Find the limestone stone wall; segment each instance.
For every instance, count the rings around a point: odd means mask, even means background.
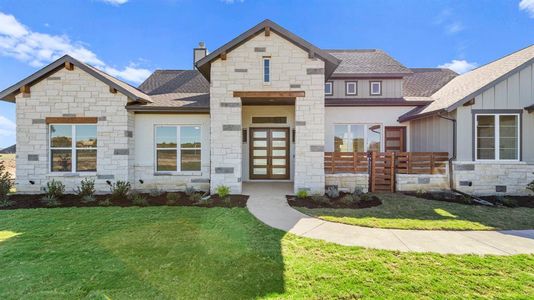
[[[349,192],[353,192],[356,188],[360,188],[364,192],[368,192],[369,186],[369,175],[365,173],[357,174],[345,174],[328,174],[325,176],[326,186],[333,185],[337,185],[338,189],[343,190]]]
[[[241,141],[242,120],[241,99],[233,97],[233,91],[305,91],[305,97],[296,99],[295,110],[296,135],[295,154],[295,190],[303,188],[316,192],[324,191],[323,153],[324,147],[324,62],[317,58],[309,58],[309,53],[271,31],[270,36],[259,34],[226,54],[226,60],[216,59],[211,65],[210,107],[211,121],[211,186],[212,192],[220,183],[229,186],[233,193],[241,193],[242,169],[242,161],[243,157]],[[271,82],[266,85],[263,81],[263,57],[271,57]]]
[[[454,169],[453,176],[456,189],[468,193],[479,195],[526,195],[530,193],[526,188],[527,184],[534,180],[534,165],[523,162],[455,162],[453,165]]]
[[[447,174],[437,174],[433,175],[419,174],[396,174],[396,190],[400,192],[403,191],[416,191],[420,190],[427,191],[432,191],[445,189],[449,189],[449,178]]]
[[[114,94],[109,92],[109,86],[77,68],[71,71],[62,69],[32,86],[30,94],[19,94],[16,98],[17,132],[17,173],[16,184],[17,192],[24,193],[39,193],[49,180],[55,179],[62,181],[67,187],[67,192],[72,192],[84,177],[90,177],[96,179],[96,187],[99,192],[109,192],[109,187],[105,181],[130,180],[132,175],[130,167],[133,162],[131,155],[133,150],[133,117],[127,113],[125,106],[128,100],[126,96],[119,93]],[[49,127],[45,122],[45,117],[61,117],[63,116],[98,117],[97,134],[98,144],[96,173],[50,173],[49,152]]]

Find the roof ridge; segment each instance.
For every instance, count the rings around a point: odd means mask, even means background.
[[[375,49],[370,48],[366,49],[322,49],[323,51],[330,52],[384,52],[384,51],[380,49]]]
[[[532,47],[534,47],[534,44],[532,44],[525,47],[508,54],[495,59],[482,65],[475,68],[461,75],[467,74],[476,70],[480,69],[489,65],[496,62],[511,56],[520,52],[528,49]]]

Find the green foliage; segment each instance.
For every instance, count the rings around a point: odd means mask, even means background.
[[[133,192],[129,195],[133,205],[140,206],[148,206],[149,204],[149,203],[145,196],[139,193]]]
[[[329,198],[321,194],[317,193],[312,195],[311,194],[311,199],[314,203],[321,204],[330,204],[330,202]]]
[[[122,200],[127,198],[129,193],[130,193],[131,186],[129,182],[119,180],[112,184],[111,189],[111,200],[114,201]]]
[[[5,208],[10,206],[14,204],[14,201],[8,200],[10,199],[6,196],[7,197],[0,198],[0,208]]]
[[[95,191],[95,180],[90,178],[85,178],[80,182],[80,186],[77,187],[77,193],[82,199],[87,196],[89,196],[88,198],[89,200],[89,197],[94,195]]]
[[[362,201],[369,201],[373,200],[372,194],[371,196],[370,194],[366,193],[367,194],[363,194],[359,196],[359,199]]]
[[[81,202],[84,203],[92,203],[96,201],[96,197],[93,195],[84,195],[83,197],[82,195]]]
[[[527,189],[534,193],[534,181],[532,181],[527,185],[526,189]]]
[[[216,187],[216,192],[221,199],[225,199],[230,193],[230,187],[225,185],[220,185]]]
[[[150,190],[149,195],[152,197],[158,197],[162,195],[163,193],[164,192],[160,189],[157,188],[155,189]]]
[[[49,182],[47,182],[47,185],[45,189],[45,196],[48,196],[49,199],[53,197],[57,200],[59,200],[63,195],[65,191],[65,186],[61,181],[53,180]]]
[[[3,201],[4,203],[8,203],[7,196],[9,192],[13,187],[13,180],[12,182],[10,173],[5,170],[4,162],[0,160],[0,201]]]
[[[363,194],[364,194],[363,191],[363,189],[359,187],[355,187],[355,188],[352,194],[354,195],[352,196],[356,196],[358,197]]]
[[[111,206],[112,204],[111,200],[110,198],[106,198],[106,199],[99,201],[98,205],[99,204],[101,206]]]
[[[196,190],[194,186],[186,186],[184,191],[187,196],[191,196],[192,195],[196,192]]]
[[[505,197],[501,198],[503,199],[499,199],[501,203],[505,206],[513,208],[518,207],[519,205],[518,201],[516,199]]]
[[[167,201],[166,204],[168,205],[172,205],[176,204],[181,197],[181,194],[177,193],[167,193],[166,197]]]
[[[45,206],[50,207],[56,207],[61,205],[61,203],[57,198],[57,197],[51,194],[46,194],[42,197],[41,201]]]
[[[349,194],[347,194],[345,195],[339,199],[339,203],[341,203],[347,206],[349,206],[356,202],[357,202],[354,196]],[[357,198],[358,200],[360,199],[358,198]],[[357,195],[356,197],[358,197]]]
[[[338,198],[340,194],[338,189],[337,186],[329,186],[326,191],[326,195],[331,199],[333,199]]]
[[[296,196],[298,197],[296,198],[303,199],[307,198],[309,193],[308,192],[308,191],[304,189],[300,189],[297,193]]]
[[[195,203],[201,202],[199,201],[202,199],[202,195],[198,193],[194,193],[189,195],[189,200]]]

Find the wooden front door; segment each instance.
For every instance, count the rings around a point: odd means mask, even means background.
[[[289,128],[250,128],[250,138],[249,173],[250,179],[290,179],[289,166]]]
[[[406,152],[406,127],[402,126],[385,126],[385,152]]]

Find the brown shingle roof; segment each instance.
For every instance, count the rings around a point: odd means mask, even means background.
[[[196,70],[157,70],[147,78],[138,88],[150,95],[164,94],[169,93],[209,93],[209,82]]]
[[[349,75],[373,75],[396,76],[403,76],[411,73],[411,71],[396,60],[383,51],[378,49],[342,50],[333,50],[324,50],[341,61],[341,62],[334,72],[332,76]]]
[[[412,74],[404,77],[403,86],[403,93],[405,97],[429,97],[448,82],[458,75],[457,73],[449,69],[441,68],[411,68]]]
[[[151,95],[153,103],[128,105],[126,109],[133,111],[176,111],[199,112],[209,112],[209,93],[168,93],[166,94]]]

